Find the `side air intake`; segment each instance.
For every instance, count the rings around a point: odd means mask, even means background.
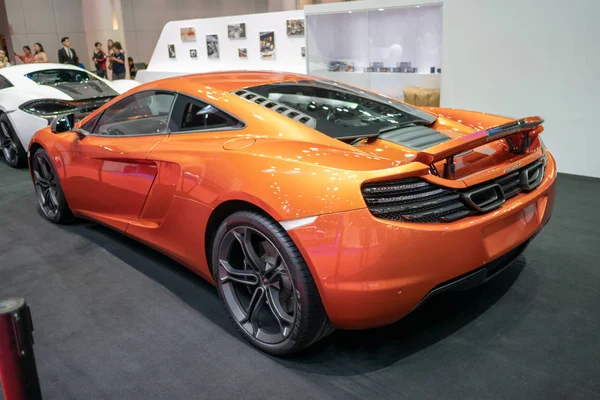
[[[313,118],[299,111],[288,106],[266,98],[250,91],[242,89],[232,92],[236,95],[247,100],[272,110],[280,114],[299,122],[312,128],[316,128],[316,120]]]

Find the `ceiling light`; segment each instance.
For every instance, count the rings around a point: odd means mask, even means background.
[[[380,11],[384,11],[384,9],[382,8],[377,9]]]

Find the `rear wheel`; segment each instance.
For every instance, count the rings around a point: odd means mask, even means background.
[[[0,114],[0,151],[9,165],[15,168],[20,168],[26,166],[27,158],[26,152],[21,143],[7,115],[5,114]]]
[[[46,150],[40,148],[35,153],[32,159],[31,167],[32,171],[34,184],[39,206],[44,216],[51,221],[57,223],[68,223],[74,218],[70,210],[63,192],[57,172]]]
[[[244,211],[232,214],[221,225],[213,242],[212,261],[214,275],[221,300],[237,330],[254,346],[272,355],[287,355],[302,349],[330,333],[332,329],[324,310],[314,281],[300,253],[284,229],[276,221],[255,212]]]

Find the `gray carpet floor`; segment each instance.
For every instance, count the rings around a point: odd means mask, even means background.
[[[355,332],[338,332],[292,359],[278,359],[262,354],[245,343],[230,324],[212,286],[165,257],[103,227],[85,221],[65,228],[46,222],[36,210],[36,203],[27,170],[15,171],[0,163],[0,297],[24,296],[32,308],[38,367],[44,399],[328,399],[332,398],[425,399],[587,399],[600,397],[600,180],[559,175],[558,198],[552,220],[510,270],[484,286],[472,290],[439,296],[405,319],[386,328]]]

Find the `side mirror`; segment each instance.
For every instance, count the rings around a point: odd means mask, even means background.
[[[54,133],[62,133],[70,131],[74,129],[75,123],[75,116],[72,112],[71,114],[64,115],[55,117],[51,123],[51,131]]]

